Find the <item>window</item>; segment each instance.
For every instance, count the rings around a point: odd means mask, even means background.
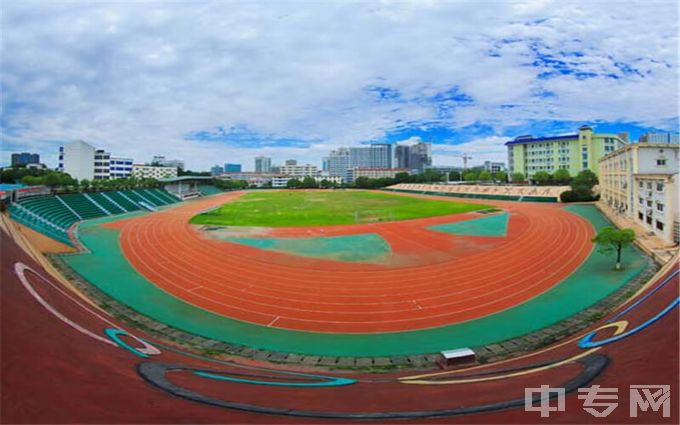
[[[657,183],[656,186],[656,190],[660,192],[663,192],[664,188],[664,184],[662,183]]]
[[[638,217],[640,221],[643,221],[644,220],[644,216],[642,212],[638,212]]]
[[[652,188],[652,184],[653,183],[649,182],[647,184],[647,189],[651,190]]]
[[[652,202],[651,200],[647,200],[647,205],[648,207],[652,207]]]
[[[657,210],[661,212],[665,211],[664,210],[664,204],[660,203],[657,203]]]
[[[656,223],[656,228],[659,230],[663,231],[664,229],[664,223],[661,222],[657,220]]]
[[[652,218],[651,216],[647,216],[646,219],[647,224],[650,224],[651,226],[652,222]]]
[[[641,182],[639,182],[639,186],[640,188],[644,188],[644,184],[641,180]]]
[[[666,159],[658,159],[656,160],[657,166],[665,166],[666,164]]]

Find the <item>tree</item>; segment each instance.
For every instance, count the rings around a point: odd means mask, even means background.
[[[486,171],[482,171],[479,175],[478,178],[479,180],[484,181],[488,181],[492,180],[492,176],[490,172]]]
[[[303,180],[302,179],[301,187],[304,188],[318,188],[318,184],[314,178],[310,176],[305,176]]]
[[[449,173],[449,181],[460,181],[461,179],[461,173],[458,171],[457,171],[454,170]]]
[[[473,170],[471,170],[464,172],[463,177],[463,179],[466,181],[473,181],[478,180],[479,174],[478,172]]]
[[[506,183],[508,180],[508,176],[506,172],[504,171],[497,171],[499,172],[493,173],[493,178],[494,180],[499,182]]]
[[[289,188],[300,188],[302,184],[302,182],[296,178],[291,178],[293,179],[288,180],[286,187]]]
[[[586,188],[591,191],[593,187],[598,184],[598,180],[597,175],[590,170],[586,169],[579,172],[577,176],[572,180],[571,185],[572,189],[576,191]]]
[[[635,241],[635,234],[633,230],[628,228],[624,229],[616,229],[612,227],[606,227],[601,229],[592,241],[598,245],[598,250],[602,253],[607,255],[616,252],[616,270],[621,269],[621,254],[623,249]]]
[[[568,170],[564,169],[557,169],[553,174],[553,179],[556,184],[565,185],[570,184],[571,180],[571,176]]]
[[[411,181],[411,175],[407,172],[400,172],[395,175],[395,179],[397,183],[407,183]]]
[[[90,185],[90,181],[87,179],[83,179],[78,183],[80,183],[80,187],[81,187],[83,191],[87,191],[89,189]]]
[[[532,180],[539,185],[547,185],[551,182],[552,178],[552,177],[548,172],[544,171],[539,171],[534,174]]]
[[[516,173],[512,173],[512,181],[515,182],[524,182],[526,179],[525,175],[523,173],[519,172],[514,172]]]

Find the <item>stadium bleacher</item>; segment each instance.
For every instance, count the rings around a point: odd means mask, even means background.
[[[199,191],[203,196],[207,196],[219,194],[223,192],[222,190],[214,186],[210,185],[199,185],[198,187]]]
[[[512,186],[508,185],[500,186],[476,185],[453,185],[431,184],[417,184],[403,183],[387,187],[386,190],[411,193],[415,192],[432,195],[495,200],[504,200],[524,202],[560,202],[560,194],[565,191],[570,189],[568,186],[548,186],[544,187],[528,186]]]
[[[161,189],[137,189],[133,190],[99,192],[41,196],[32,197],[20,200],[11,204],[9,210],[10,216],[15,220],[37,231],[66,244],[73,245],[68,234],[68,229],[77,221],[134,211],[142,209],[142,204],[147,204],[152,207],[160,207],[178,202],[178,199]]]

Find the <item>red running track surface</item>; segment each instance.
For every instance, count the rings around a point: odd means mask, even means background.
[[[427,226],[480,217],[477,213],[375,224],[305,228],[273,228],[267,236],[278,237],[337,235],[376,232],[390,243],[393,253],[388,264],[348,263],[303,257],[268,251],[210,238],[188,222],[190,218],[202,211],[235,199],[242,193],[232,193],[189,202],[160,212],[110,223],[105,226],[121,228],[121,245],[128,260],[143,275],[156,285],[175,296],[203,309],[239,320],[272,327],[316,332],[361,333],[402,331],[436,327],[471,320],[504,310],[531,299],[558,284],[578,267],[592,250],[593,227],[585,220],[554,205],[492,202],[510,214],[507,238],[458,236],[427,230]]]

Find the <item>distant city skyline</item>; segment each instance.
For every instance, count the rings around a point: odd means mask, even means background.
[[[330,150],[372,143],[432,142],[433,165],[462,165],[461,152],[471,156],[471,166],[505,159],[504,142],[522,134],[561,134],[587,124],[604,133],[630,132],[632,141],[648,131],[678,131],[678,9],[675,1],[627,1],[622,8],[615,2],[569,1],[444,1],[403,3],[291,2],[186,3],[168,2],[49,2],[28,0],[3,4],[1,45],[3,53],[0,165],[9,165],[11,152],[36,152],[49,167],[57,167],[58,146],[80,139],[126,158],[149,158],[158,154],[184,159],[189,170],[207,170],[216,163],[233,162],[253,171],[255,156],[267,156],[277,165],[290,158],[319,166]]]

